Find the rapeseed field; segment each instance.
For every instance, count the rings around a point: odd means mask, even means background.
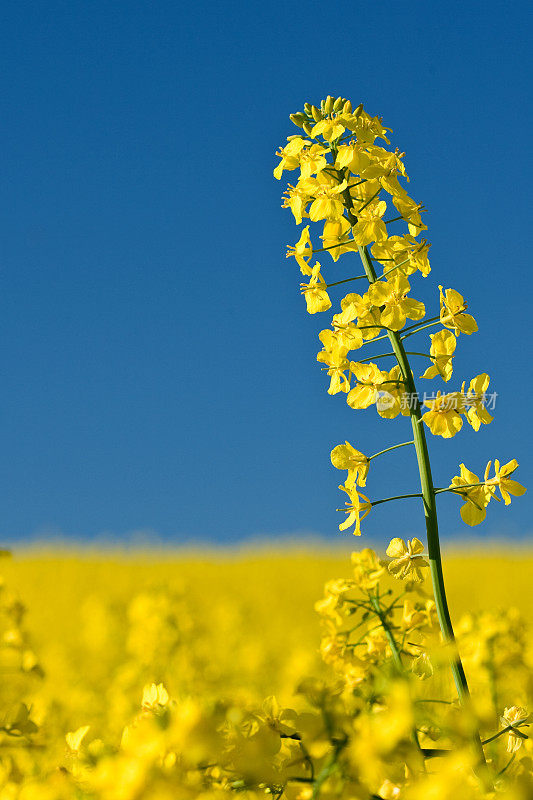
[[[192,554],[168,551],[135,553],[22,551],[2,560],[2,703],[1,798],[200,798],[281,796],[302,800],[312,797],[317,778],[331,754],[325,720],[340,731],[348,724],[374,727],[381,715],[382,725],[359,731],[360,748],[352,744],[345,755],[360,774],[344,797],[419,797],[423,794],[396,794],[388,768],[397,748],[405,750],[412,719],[404,682],[388,674],[388,706],[380,709],[379,698],[384,649],[373,636],[374,621],[363,627],[365,672],[372,664],[374,648],[381,648],[372,698],[366,688],[363,702],[352,689],[363,683],[354,671],[359,663],[340,653],[333,658],[330,645],[332,617],[326,606],[340,579],[350,581],[361,560],[336,551],[290,549],[271,552],[249,550]],[[471,686],[477,715],[489,735],[494,724],[494,702],[499,709],[526,706],[531,692],[532,635],[528,625],[533,603],[529,579],[533,558],[528,552],[460,552],[447,559],[446,575],[460,650]],[[415,676],[417,698],[444,702],[419,704],[430,716],[417,719],[423,749],[461,736],[449,726],[457,714],[452,683],[439,676]],[[508,733],[493,741],[493,759],[505,762],[510,738]],[[338,796],[339,773],[324,777],[322,797]],[[382,597],[399,583],[384,571],[380,581]],[[529,740],[519,738],[521,759],[529,760]],[[337,632],[347,624],[341,604],[337,604]],[[430,586],[419,588],[417,597],[427,608]],[[463,787],[464,797],[477,796],[474,785]],[[403,617],[414,612],[416,604],[401,607]],[[447,771],[442,787],[456,787]],[[409,640],[415,637],[416,624],[411,619]],[[530,797],[514,787],[512,797]],[[461,765],[469,756],[458,748]]]

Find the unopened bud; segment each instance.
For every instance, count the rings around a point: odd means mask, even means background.
[[[336,113],[337,112],[341,110],[344,104],[344,98],[340,97],[338,97],[335,101],[333,105],[333,109]]]
[[[334,102],[334,98],[331,96],[329,94],[324,102],[324,110],[326,114],[330,114],[332,111]]]
[[[345,101],[343,108],[343,113],[351,113],[352,109],[352,105],[350,101],[348,100]]]
[[[363,110],[363,103],[360,103],[357,107],[353,112],[354,116],[359,116]]]
[[[311,115],[312,111],[312,106],[310,103],[306,102],[304,105],[304,112],[309,116]]]
[[[297,113],[295,114],[291,114],[290,117],[291,120],[296,126],[301,127],[306,119],[305,115],[301,113]]]
[[[302,126],[304,128],[303,129],[308,136],[311,136],[312,134],[312,128],[313,126],[308,122],[304,122]]]
[[[311,113],[313,118],[317,123],[323,119],[323,116],[321,112],[317,107],[313,105],[311,109]]]

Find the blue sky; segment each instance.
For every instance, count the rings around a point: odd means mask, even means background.
[[[318,332],[330,319],[307,316],[298,288],[300,273],[284,247],[299,237],[291,215],[279,208],[283,182],[272,179],[276,148],[294,131],[287,115],[331,92],[361,103],[393,129],[392,144],[405,152],[412,196],[426,204],[433,271],[427,282],[413,280],[413,295],[431,305],[441,282],[465,294],[481,333],[458,341],[457,380],[488,370],[498,396],[494,423],[476,434],[469,428],[450,441],[430,437],[436,484],[446,485],[462,460],[476,472],[491,458],[520,460],[519,480],[531,485],[530,252],[532,162],[527,138],[532,120],[530,96],[532,10],[530,3],[339,2],[330,7],[312,2],[229,3],[51,2],[22,2],[3,8],[1,26],[2,94],[1,165],[2,486],[1,535],[8,541],[59,534],[72,538],[126,540],[133,531],[151,530],[167,542],[226,542],[245,538],[314,533],[338,542],[339,477],[328,461],[332,446],[347,439],[366,453],[409,438],[409,421],[383,422],[373,411],[352,412],[340,397],[329,397],[317,362]],[[367,489],[373,498],[417,489],[416,463],[406,448],[378,461]],[[376,539],[421,533],[418,501],[380,506],[366,521],[365,532]],[[522,538],[530,533],[531,502],[528,494],[507,508],[493,504],[477,535]],[[443,536],[467,537],[473,533],[461,523],[457,498],[440,499]],[[345,260],[325,263],[328,279],[347,277]]]

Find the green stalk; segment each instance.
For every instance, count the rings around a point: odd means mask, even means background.
[[[430,570],[439,624],[445,643],[450,645],[452,653],[451,668],[458,696],[463,707],[470,708],[470,694],[464,669],[458,652],[447,601],[443,574],[438,525],[435,492],[432,477],[428,448],[422,421],[422,411],[417,396],[416,388],[400,333],[388,329],[387,334],[395,354],[406,385],[406,390],[415,401],[410,411],[414,442],[420,477],[427,535]],[[378,279],[366,247],[359,247],[359,253],[369,282],[373,283]],[[479,731],[474,731],[473,742],[480,764],[486,764]]]
[[[379,596],[372,594],[368,594],[375,612],[380,621],[380,627],[383,627],[391,652],[393,661],[399,674],[403,675],[405,672],[400,653],[395,639],[379,601]],[[413,727],[411,734],[411,740],[419,752],[422,757],[422,764],[425,772],[424,758],[424,754],[420,744],[416,727]]]

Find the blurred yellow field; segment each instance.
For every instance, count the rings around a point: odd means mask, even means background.
[[[62,677],[57,670],[79,669],[84,659],[93,673],[110,664],[109,643],[116,649],[115,658],[127,658],[128,622],[132,628],[142,599],[153,598],[155,615],[160,612],[176,619],[176,638],[187,662],[186,641],[204,642],[209,652],[209,673],[222,683],[225,691],[235,688],[245,695],[290,694],[297,680],[310,671],[321,668],[319,618],[313,606],[322,597],[325,581],[350,575],[349,553],[341,554],[337,548],[306,553],[289,546],[287,553],[247,550],[214,551],[199,555],[176,552],[90,553],[23,552],[1,563],[7,589],[14,591],[28,610],[24,623],[51,686]],[[464,550],[447,558],[445,571],[450,602],[456,622],[465,612],[516,607],[527,621],[533,617],[533,594],[531,587],[533,556],[526,551],[481,552]],[[143,681],[167,679],[174,690],[181,690],[185,675],[177,676],[160,663],[148,661],[148,651],[138,644],[147,661]],[[94,700],[85,712],[93,716],[100,705]],[[156,597],[167,597],[164,607],[158,608]],[[135,702],[142,685],[136,685],[131,700]],[[72,726],[78,722],[71,708]],[[157,648],[155,629],[152,645]],[[131,653],[136,649],[130,640]]]
[[[290,733],[292,724],[305,731],[321,685],[332,699],[341,691],[345,708],[339,719],[357,719],[358,664],[372,670],[373,653],[386,654],[371,625],[364,628],[365,655],[354,659],[337,649],[351,615],[343,604],[354,568],[347,553],[322,548],[308,553],[290,546],[275,552],[252,550],[207,552],[201,555],[176,552],[23,552],[3,560],[1,668],[4,678],[0,692],[3,708],[1,761],[4,785],[0,798],[68,798],[221,797],[237,788],[228,778],[239,773],[248,798],[263,796],[269,785],[284,784],[286,797],[306,800],[306,761],[280,749],[279,736],[309,736],[308,757],[320,765],[327,748],[314,720],[309,734]],[[460,551],[446,560],[446,573],[454,619],[479,718],[491,733],[497,709],[528,703],[532,640],[523,621],[531,618],[533,600],[530,584],[532,554],[508,551],[489,553]],[[421,698],[437,698],[453,705],[437,706],[436,718],[446,731],[446,714],[454,712],[454,688],[442,669],[435,676],[419,675],[417,694]],[[197,764],[221,758],[223,730],[227,749],[228,726],[239,731],[239,757],[232,755],[231,766],[208,772]],[[375,774],[363,775],[364,785],[382,782],[380,739],[374,730],[371,737],[378,752],[351,754],[358,764],[376,760]],[[402,656],[416,673],[415,623],[404,626],[409,633]],[[402,591],[404,586],[381,569],[379,589],[383,598]],[[400,713],[400,740],[411,718],[405,709]],[[431,745],[431,725],[421,723],[424,746]],[[120,794],[114,794],[116,772],[123,771]],[[386,693],[394,698],[396,680],[390,675]],[[404,600],[403,613],[411,618],[415,607]],[[161,773],[162,756],[173,762]],[[423,605],[430,602],[416,589]],[[268,739],[274,733],[277,747]]]

